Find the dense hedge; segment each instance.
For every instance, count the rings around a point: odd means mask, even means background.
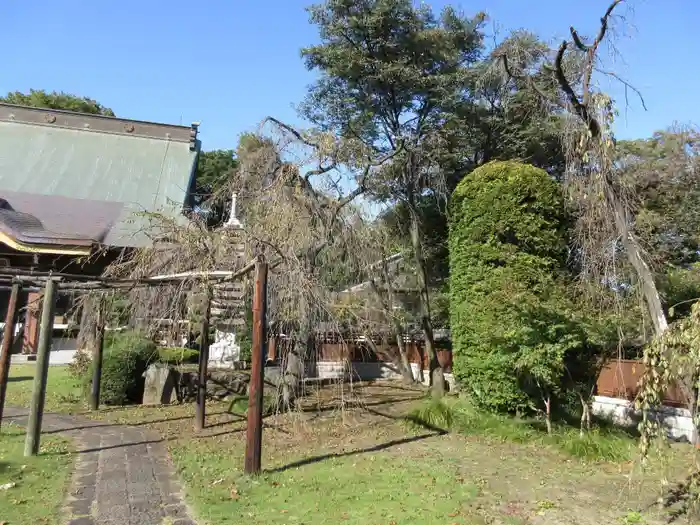
[[[141,403],[145,381],[143,375],[150,362],[158,361],[158,351],[156,345],[149,339],[136,332],[125,332],[123,333],[109,333],[105,341],[105,348],[103,360],[101,391],[101,402],[107,405],[123,405],[131,403]],[[92,365],[90,365],[85,381],[88,386],[92,376]]]
[[[583,344],[584,335],[568,313],[569,304],[561,278],[567,255],[567,218],[560,186],[543,170],[516,162],[492,162],[477,169],[462,180],[453,194],[450,205],[450,312],[453,343],[453,370],[463,390],[469,392],[477,403],[488,409],[511,411],[531,408],[537,393],[532,390],[532,384],[556,383],[564,353]]]

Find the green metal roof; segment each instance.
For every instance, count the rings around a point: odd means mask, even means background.
[[[196,125],[190,137],[184,135],[191,130],[182,126],[168,126],[92,116],[32,109],[32,115],[24,121],[15,121],[16,115],[30,108],[15,107],[16,112],[0,116],[0,198],[3,191],[122,203],[121,213],[103,243],[112,246],[142,246],[149,241],[143,231],[149,224],[148,218],[138,216],[138,212],[160,212],[176,217],[181,215],[195,172],[199,143],[196,139]],[[37,110],[47,123],[28,123],[27,120],[37,120]],[[103,131],[106,129],[118,129],[123,132]]]

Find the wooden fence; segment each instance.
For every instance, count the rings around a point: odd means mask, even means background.
[[[354,343],[336,343],[324,342],[319,344],[315,361],[340,361],[346,359],[355,362],[396,362],[399,357],[398,347],[394,345],[386,345],[376,344],[377,352],[373,351],[370,344],[360,342]],[[421,343],[413,342],[406,342],[406,348],[410,363],[416,364],[423,362],[423,369],[428,369],[429,359]],[[445,372],[452,372],[452,350],[439,345],[437,352],[439,362]],[[268,345],[268,359],[274,360],[280,357],[281,346],[279,340],[271,339]]]
[[[597,395],[621,399],[634,400],[639,391],[639,381],[644,371],[644,365],[641,361],[620,359],[611,361],[608,365],[603,368],[598,378],[596,387]],[[677,407],[686,407],[687,404],[681,390],[676,387],[668,389],[664,396],[664,404],[668,406]]]

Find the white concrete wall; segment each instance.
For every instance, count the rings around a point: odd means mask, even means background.
[[[316,364],[316,376],[320,379],[342,379],[348,377],[346,362],[342,361],[318,361]]]
[[[352,362],[352,379],[363,380],[388,379],[397,380],[403,379],[397,367],[390,363],[382,362],[374,362],[370,363],[358,362]],[[349,363],[341,361],[320,361],[316,363],[317,377],[321,379],[334,379],[349,378]],[[456,386],[453,374],[445,373],[445,379],[449,385],[450,390],[454,390]],[[418,364],[411,364],[414,377],[418,377]],[[424,384],[429,384],[429,371],[424,369]]]
[[[636,427],[642,416],[640,411],[636,410],[632,401],[603,396],[594,396],[592,406],[593,414],[599,417],[605,418],[621,426]],[[686,440],[691,443],[695,442],[697,432],[693,425],[690,411],[686,409],[663,406],[657,413],[661,423],[665,428],[669,437],[678,440]]]
[[[53,337],[52,341],[51,352],[59,351],[77,351],[78,347],[78,338]]]

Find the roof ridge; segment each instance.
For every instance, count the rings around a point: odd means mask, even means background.
[[[69,129],[77,131],[105,133],[189,143],[192,151],[196,149],[199,122],[194,122],[188,126],[161,123],[70,111],[17,105],[0,102],[0,122],[6,122]]]

